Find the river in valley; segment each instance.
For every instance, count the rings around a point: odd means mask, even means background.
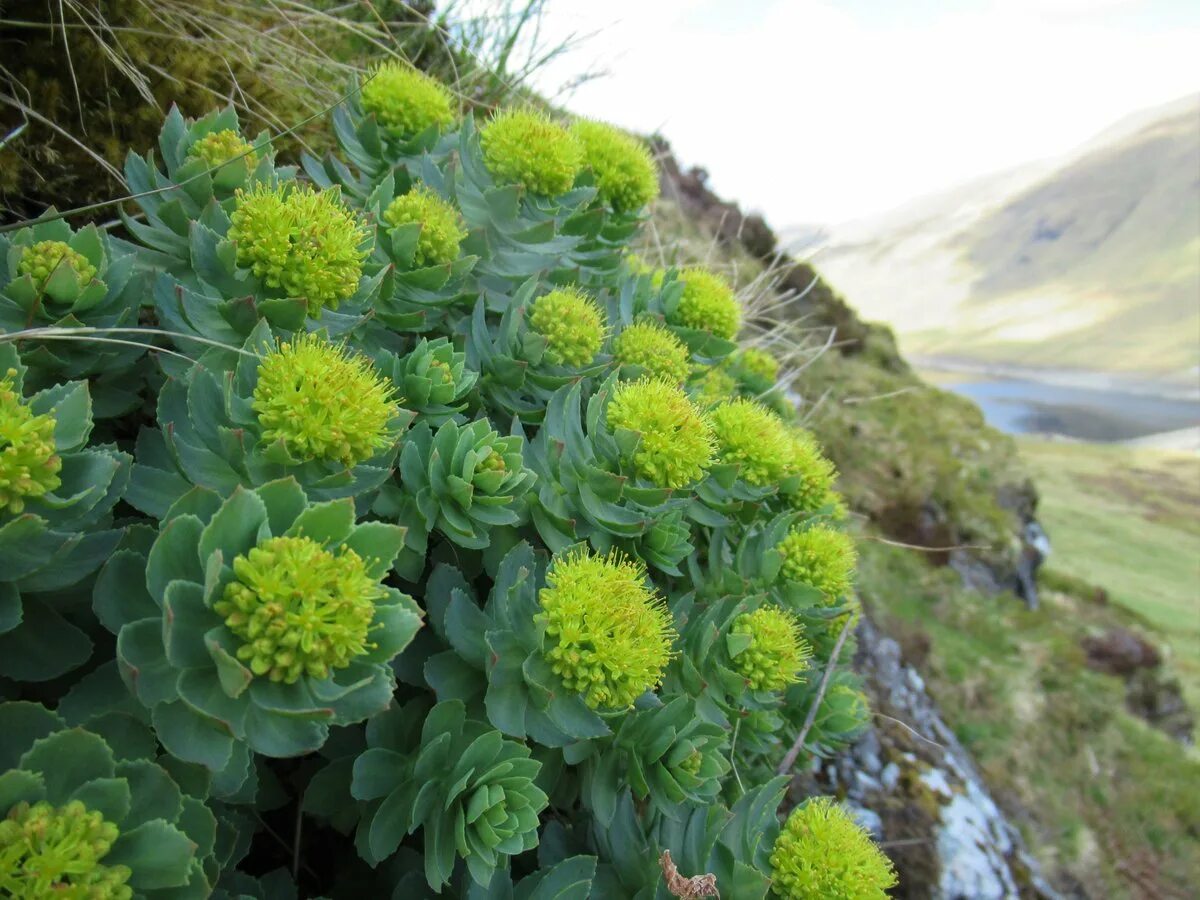
[[[1165,397],[1114,390],[1055,384],[983,374],[949,373],[927,371],[922,373],[931,383],[969,398],[980,406],[989,425],[1012,434],[1055,434],[1086,441],[1107,442],[1131,440],[1166,432],[1175,432],[1200,426],[1200,401],[1184,398]]]

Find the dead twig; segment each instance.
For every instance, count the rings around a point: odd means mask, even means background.
[[[704,897],[720,897],[716,882],[716,876],[710,873],[696,876],[688,877],[681,875],[673,861],[669,850],[664,850],[659,859],[668,891],[672,896],[686,900],[693,900]]]
[[[811,704],[802,727],[798,735],[777,769],[777,775],[789,774],[804,744],[804,741],[814,722],[816,715],[829,684],[840,654],[851,628],[847,626],[842,628],[830,657],[816,694]]]

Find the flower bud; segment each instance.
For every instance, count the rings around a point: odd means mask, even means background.
[[[583,163],[583,150],[573,135],[546,115],[532,110],[505,109],[498,112],[482,130],[480,138],[485,164],[494,177],[500,182],[521,184],[531,192],[553,197],[563,194],[571,188]]]
[[[547,340],[546,358],[553,364],[579,368],[590,364],[599,351],[605,336],[605,317],[599,306],[593,298],[575,287],[556,288],[533,302],[529,315],[530,327]]]
[[[455,121],[452,96],[444,86],[432,78],[404,63],[390,61],[382,64],[375,69],[361,89],[361,104],[364,112],[374,116],[381,126],[398,137],[412,137],[432,127],[444,128]]]

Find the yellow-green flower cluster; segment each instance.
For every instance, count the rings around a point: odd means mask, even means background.
[[[606,411],[609,428],[635,431],[641,436],[632,459],[637,473],[659,487],[680,488],[699,481],[713,462],[715,444],[712,427],[707,417],[679,386],[661,379],[644,378],[637,381],[620,383],[615,389]]]
[[[210,133],[197,140],[189,150],[189,155],[204,162],[210,169],[239,158],[248,170],[253,170],[258,162],[257,154],[253,152],[252,145],[245,141],[237,131],[230,128]]]
[[[546,338],[547,344],[546,359],[553,364],[577,367],[585,366],[592,362],[602,345],[606,334],[605,316],[595,299],[576,287],[570,286],[555,289],[534,301],[529,314],[529,324],[534,331]]]
[[[32,805],[27,802],[16,803],[0,822],[0,893],[15,900],[50,900],[56,898],[87,900],[129,900],[133,890],[126,884],[132,873],[128,866],[120,865],[107,866],[101,862],[119,836],[117,826],[105,820],[100,812],[88,810],[82,802],[74,800],[59,808],[43,801]]]
[[[383,214],[384,220],[393,227],[414,223],[421,226],[413,262],[414,266],[420,267],[450,264],[459,257],[461,243],[467,234],[461,215],[456,208],[427,187],[417,184],[406,194],[392,200]]]
[[[501,182],[520,184],[533,193],[551,196],[563,194],[571,188],[583,164],[583,151],[575,137],[566,129],[541,112],[510,108],[499,111],[482,131],[480,138],[485,164],[494,177]]]
[[[398,62],[390,61],[382,64],[371,74],[361,91],[361,105],[365,113],[374,115],[378,123],[390,132],[400,137],[414,136],[432,127],[444,128],[455,121],[453,100],[449,92],[442,84],[408,65]]]
[[[790,450],[789,471],[800,478],[789,496],[790,504],[799,512],[813,512],[831,503],[837,506],[837,498],[832,488],[837,475],[835,465],[825,457],[817,440],[810,432],[795,427],[790,434]]]
[[[60,486],[61,459],[55,452],[55,419],[49,415],[35,415],[19,394],[14,383],[17,371],[10,368],[0,382],[0,510],[19,515],[24,509],[27,498],[38,498]]]
[[[545,654],[547,661],[569,690],[576,691],[593,709],[626,709],[645,692],[656,688],[671,657],[675,634],[672,617],[664,602],[646,587],[646,574],[640,563],[614,552],[602,557],[581,549],[555,559],[547,575],[547,586],[538,593],[542,612],[537,615],[546,637]]]
[[[650,376],[681,385],[689,378],[692,368],[689,349],[672,332],[653,320],[645,319],[628,326],[614,340],[612,346],[613,355],[619,364],[641,366]]]
[[[717,456],[722,462],[737,464],[742,478],[751,485],[764,486],[776,483],[787,473],[792,450],[789,432],[777,415],[753,400],[737,399],[717,404],[710,413],[717,444]]]
[[[65,265],[73,271],[81,283],[91,282],[97,272],[96,267],[89,262],[87,258],[62,241],[47,240],[38,242],[25,248],[21,255],[17,270],[19,275],[30,275],[34,282],[42,284],[52,275],[59,266]]]
[[[271,537],[232,562],[237,580],[227,585],[222,598],[212,607],[243,644],[236,653],[255,675],[290,684],[305,675],[317,679],[326,678],[333,669],[343,668],[372,647],[368,640],[377,600],[386,595],[384,589],[368,573],[364,561],[350,548],[333,554],[308,537]]]
[[[640,141],[619,129],[602,122],[579,120],[572,125],[571,132],[583,149],[584,164],[594,173],[599,199],[618,213],[637,211],[655,199],[659,191],[657,169],[648,148]]]
[[[851,818],[844,808],[830,798],[820,797],[809,801],[792,812],[777,839],[770,857],[773,894],[787,900],[885,900],[887,890],[897,883],[892,864],[871,840],[867,832]]]
[[[367,252],[363,245],[367,233],[365,225],[341,200],[337,190],[318,191],[306,185],[282,184],[274,188],[260,183],[250,192],[239,190],[228,236],[235,243],[237,264],[249,268],[271,288],[281,290],[287,297],[306,297],[310,316],[318,316],[324,306],[334,310],[357,290]]]
[[[777,547],[783,558],[781,574],[785,579],[815,587],[823,593],[827,601],[833,602],[851,590],[857,557],[853,539],[848,535],[821,523],[804,530],[793,529]]]
[[[350,467],[371,458],[393,439],[388,425],[397,413],[394,385],[382,376],[368,358],[310,332],[291,342],[283,342],[263,357],[258,368],[258,380],[251,403],[262,429],[262,439],[266,444],[281,440],[293,456],[305,460],[332,460]]]
[[[721,276],[702,268],[693,267],[684,270],[679,276],[684,286],[678,305],[671,317],[672,324],[712,333],[716,337],[732,341],[740,331],[742,314],[740,306],[731,287]]]
[[[776,606],[764,606],[753,612],[740,615],[730,628],[733,634],[750,636],[750,646],[732,658],[734,668],[747,679],[749,686],[755,691],[778,691],[799,680],[799,674],[805,667],[813,652],[802,636],[802,625],[792,614]]]
[[[747,347],[739,352],[737,356],[737,362],[746,374],[760,383],[773,385],[777,380],[779,372],[779,362],[770,352],[754,347]]]

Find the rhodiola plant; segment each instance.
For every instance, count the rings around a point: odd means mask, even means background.
[[[0,696],[0,889],[18,897],[467,897],[493,900],[679,896],[680,883],[733,898],[883,897],[894,876],[859,826],[825,800],[781,810],[788,779],[773,772],[802,727],[801,761],[838,752],[870,716],[858,680],[840,669],[853,648],[855,556],[830,463],[787,403],[773,354],[741,341],[746,314],[725,275],[697,266],[651,269],[628,252],[659,190],[652,148],[602,122],[572,121],[531,105],[459,115],[459,97],[406,64],[385,62],[355,84],[331,117],[337,151],[296,169],[275,165],[273,137],[248,138],[229,109],[191,122],[172,109],[155,151],[136,147],[125,166],[137,206],[112,233],[46,217],[2,239],[0,265]]]

